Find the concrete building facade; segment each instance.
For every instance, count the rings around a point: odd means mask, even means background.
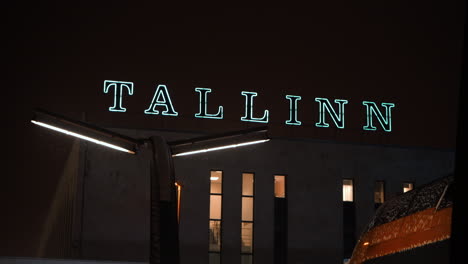
[[[323,263],[340,263],[346,256],[347,231],[356,240],[375,211],[375,200],[376,182],[384,182],[384,200],[403,192],[403,183],[412,183],[417,186],[452,172],[454,152],[431,149],[338,143],[304,139],[288,139],[274,138],[267,143],[241,148],[174,158],[176,179],[181,186],[180,231],[181,263],[218,263],[210,257],[210,184],[213,171],[220,172],[222,176],[221,229],[220,263],[278,263],[275,254],[275,242],[280,234],[274,229],[278,216],[275,212],[275,175],[285,176],[286,188],[285,194],[286,208],[286,236],[282,237],[286,246],[286,263],[307,263],[314,260]],[[75,211],[73,244],[80,258],[111,260],[147,261],[149,248],[149,165],[144,153],[135,156],[102,148],[92,144],[82,143],[75,151],[80,187],[76,193],[78,202]],[[254,175],[252,261],[243,260],[241,223],[243,215],[243,176],[246,172]],[[170,141],[196,136],[189,133],[116,129],[120,133],[137,138],[145,138],[152,135],[162,135]],[[352,202],[344,202],[343,183],[345,179],[353,181]],[[351,206],[351,214],[345,210]]]

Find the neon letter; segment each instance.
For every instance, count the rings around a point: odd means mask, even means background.
[[[373,116],[377,117],[378,120],[383,129],[387,132],[391,132],[392,131],[391,108],[396,106],[392,103],[381,103],[381,106],[385,108],[385,116],[384,118],[381,112],[377,106],[376,103],[368,101],[363,101],[362,104],[366,106],[367,118],[367,125],[362,127],[365,130],[370,130],[374,131],[377,129],[373,124]]]
[[[328,113],[334,122],[337,127],[338,128],[343,129],[344,127],[344,105],[348,103],[348,101],[343,99],[336,99],[333,101],[339,105],[338,115],[327,98],[315,98],[315,101],[319,103],[319,120],[320,121],[315,124],[317,127],[329,127],[329,124],[325,122],[325,113],[328,112]]]
[[[218,113],[216,114],[208,114],[207,111],[207,94],[211,92],[211,88],[195,88],[195,91],[200,93],[199,100],[199,113],[195,114],[195,117],[200,118],[222,119],[223,119],[223,106],[219,106],[218,109]]]
[[[134,82],[115,81],[109,80],[105,80],[104,83],[104,93],[108,93],[110,88],[113,87],[114,89],[114,105],[110,107],[109,106],[109,111],[118,112],[126,112],[126,107],[125,109],[122,105],[123,88],[127,89],[129,95],[133,95],[134,88],[133,83]]]
[[[165,110],[161,113],[162,115],[177,116],[178,114],[174,109],[166,86],[164,85],[158,85],[150,105],[149,108],[144,111],[145,114],[153,114],[158,115],[160,111],[156,110],[156,106],[161,106],[165,107]]]
[[[264,114],[262,118],[254,118],[253,115],[253,98],[257,96],[257,92],[248,92],[244,91],[240,93],[245,96],[246,100],[245,107],[245,116],[241,117],[241,121],[256,122],[264,123],[268,123],[269,115],[269,111],[267,110],[264,111]]]
[[[286,97],[290,102],[290,118],[285,123],[288,125],[300,125],[302,124],[300,120],[299,122],[297,119],[297,101],[301,100],[301,96],[290,95],[286,95]]]

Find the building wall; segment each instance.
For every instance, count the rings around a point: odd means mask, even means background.
[[[212,133],[226,129],[243,129],[253,124],[239,120],[244,114],[244,98],[240,91],[259,92],[255,102],[256,115],[270,109],[270,126],[278,136],[297,137],[369,144],[387,144],[454,149],[456,129],[465,15],[465,0],[441,1],[374,1],[367,3],[344,1],[316,1],[303,6],[285,3],[256,6],[204,5],[197,1],[190,5],[166,1],[115,1],[110,5],[104,1],[94,1],[92,5],[65,1],[9,1],[5,4],[6,56],[2,57],[7,68],[2,118],[8,129],[3,129],[4,149],[9,151],[2,160],[1,206],[4,217],[0,217],[0,255],[15,256],[37,256],[44,228],[57,188],[62,180],[63,167],[72,147],[70,138],[52,133],[29,123],[34,109],[39,107],[104,127],[123,127],[153,130],[166,129]],[[393,114],[394,132],[363,131],[366,119],[362,100],[396,103]],[[318,106],[315,97],[350,100],[346,107],[346,129],[317,128]],[[171,117],[145,114],[158,84],[166,84],[179,117]],[[135,83],[135,95],[123,94],[123,105],[128,112],[120,113],[107,111],[113,104],[114,94],[102,91],[104,80],[130,81]],[[199,99],[194,87],[204,87],[214,89],[209,96],[209,113],[215,112],[218,106],[224,106],[224,120],[201,120],[193,116],[199,109]],[[290,126],[283,123],[289,118],[289,104],[286,94],[303,96],[298,106],[300,126]],[[87,175],[90,181],[95,181],[92,168]],[[94,239],[90,233],[82,233],[86,239]],[[46,256],[56,249],[46,249]]]
[[[181,260],[183,264],[194,263],[208,263],[208,231],[210,170],[223,170],[223,197],[222,264],[240,263],[240,233],[242,172],[255,172],[254,241],[254,263],[273,263],[273,174],[287,175],[288,229],[288,263],[341,263],[343,251],[343,223],[342,178],[354,179],[354,201],[356,209],[356,234],[359,235],[374,211],[373,188],[376,180],[385,180],[387,199],[401,191],[403,181],[412,181],[417,186],[449,173],[453,170],[454,152],[431,149],[348,144],[309,140],[273,139],[269,142],[237,149],[174,158],[176,178],[183,185],[182,194],[180,230]],[[83,162],[83,191],[81,258],[144,261],[148,259],[149,203],[149,153],[145,150],[134,156],[87,144]],[[138,138],[144,138],[157,133],[169,140],[189,138],[196,135],[186,133],[127,130],[120,129],[119,132]]]

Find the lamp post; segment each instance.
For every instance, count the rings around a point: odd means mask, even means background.
[[[116,150],[125,152],[136,156],[142,147],[150,150],[152,154],[150,173],[150,246],[149,263],[154,264],[179,263],[178,219],[177,202],[173,157],[197,154],[251,145],[266,142],[270,140],[267,134],[267,128],[263,127],[246,130],[195,138],[180,141],[168,142],[161,136],[153,136],[147,139],[135,139],[95,126],[40,109],[36,109],[31,122],[36,125],[75,137]]]

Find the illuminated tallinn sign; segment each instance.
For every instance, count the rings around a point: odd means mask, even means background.
[[[332,104],[329,99],[316,97],[315,100],[318,104],[319,113],[318,117],[318,121],[314,126],[328,129],[332,123],[334,127],[341,129],[345,129],[345,105],[348,104],[348,100],[342,99],[334,99]],[[362,104],[366,110],[366,125],[363,126],[363,130],[375,131],[380,128],[387,132],[392,132],[392,120],[391,111],[395,104],[391,103],[380,103],[380,107],[376,102],[368,101],[363,101]],[[147,114],[169,116],[178,116],[171,99],[169,91],[166,85],[161,84],[157,86],[148,108],[143,112]],[[106,80],[104,83],[104,93],[113,93],[113,105],[107,109],[112,112],[126,112],[126,108],[123,105],[123,95],[133,95],[134,90],[134,86],[133,82],[116,81]],[[258,116],[254,116],[254,98],[258,96],[257,92],[242,91],[240,95],[245,97],[244,114],[239,120],[248,122],[269,123],[269,110],[264,110],[262,115]],[[196,118],[216,119],[223,119],[224,115],[224,111],[223,106],[218,106],[217,112],[208,113],[208,94],[213,91],[209,88],[202,88],[196,87],[195,91],[199,96],[199,111],[195,115]],[[285,97],[289,102],[289,119],[285,121],[286,125],[302,126],[302,122],[298,118],[298,103],[302,98],[297,95],[286,95]]]

